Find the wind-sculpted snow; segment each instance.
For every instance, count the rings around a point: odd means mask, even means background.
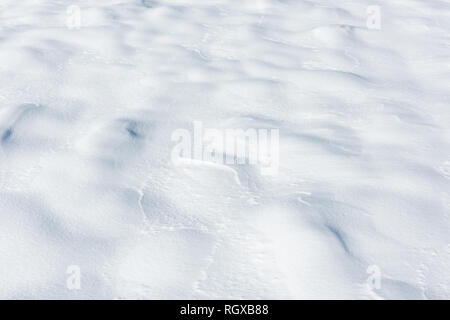
[[[2,0],[0,12],[0,298],[213,299],[271,298],[450,299],[450,3],[443,0],[424,1],[408,0],[386,1],[373,8],[373,1],[289,0],[234,1],[158,0],[50,1]],[[264,175],[258,166],[220,163],[196,159],[175,164],[171,156],[176,143],[171,137],[178,128],[192,132],[194,121],[221,132],[227,129],[277,129],[279,133],[279,166],[276,174]],[[78,270],[81,277],[74,287],[72,270]],[[378,7],[380,20],[370,24]]]

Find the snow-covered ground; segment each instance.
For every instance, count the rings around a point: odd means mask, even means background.
[[[450,299],[450,0],[349,0],[102,0],[0,0],[0,298],[115,299],[129,298],[162,299],[265,298]],[[265,176],[257,165],[219,164],[204,160],[173,162],[174,134],[179,129],[194,133],[194,122],[221,132],[232,129],[279,129],[278,172]]]

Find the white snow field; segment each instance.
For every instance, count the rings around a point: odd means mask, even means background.
[[[450,0],[233,0],[0,0],[0,299],[450,299]],[[277,174],[263,175],[256,164],[219,164],[204,160],[172,162],[174,130],[183,129],[193,132],[193,121],[218,129],[279,129],[279,165]]]

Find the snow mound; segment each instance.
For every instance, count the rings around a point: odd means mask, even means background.
[[[157,0],[110,0],[98,1],[2,0],[0,10],[0,299],[65,299],[214,299],[306,298],[357,299],[450,299],[450,176],[450,9],[448,1],[397,0],[374,7],[372,1],[290,0],[233,1]],[[265,176],[258,165],[217,163],[196,159],[175,164],[171,157],[175,143],[171,135],[179,128],[193,134],[195,121],[222,133],[229,129],[279,130],[279,165],[275,174]]]

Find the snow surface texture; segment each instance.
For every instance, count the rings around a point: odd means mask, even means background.
[[[80,0],[0,0],[0,298],[62,298],[150,299],[271,298],[450,299],[450,2],[446,0],[347,1],[325,0],[210,0]],[[210,128],[279,128],[279,174],[267,177],[250,165],[211,165],[201,161],[177,167],[171,160],[172,132],[178,128],[191,129],[194,120]],[[372,5],[380,5],[381,29],[367,27]],[[70,285],[71,270],[80,269],[80,288]],[[80,8],[81,26],[77,28],[76,6]]]

